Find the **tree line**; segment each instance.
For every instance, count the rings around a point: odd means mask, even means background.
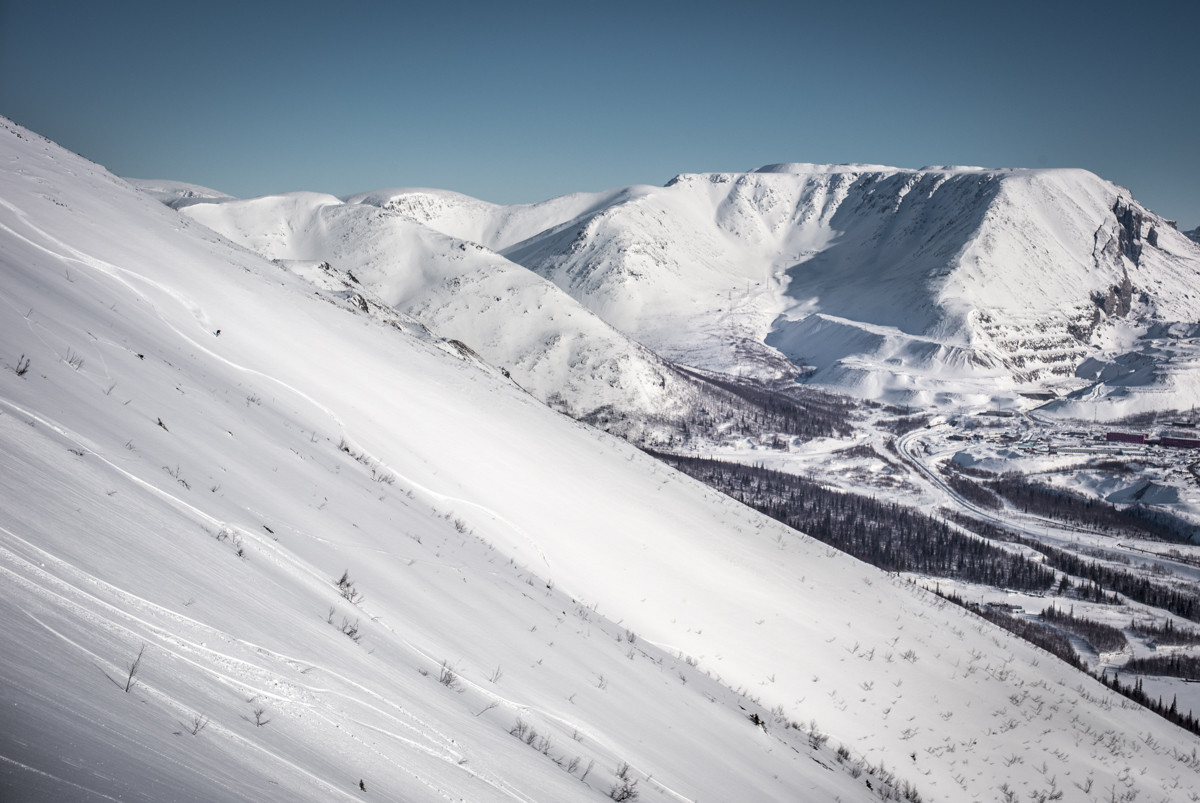
[[[1096,590],[1091,596],[1102,595],[1101,601],[1121,602],[1116,593],[1136,601],[1159,608],[1187,619],[1200,622],[1200,596],[1188,589],[1176,588],[1153,582],[1146,577],[1102,564],[1075,554],[1014,533],[1004,528],[957,514],[951,514],[955,521],[987,538],[1026,545],[1045,556],[1046,564],[1072,576],[1090,581]],[[1079,594],[1086,599],[1088,594]]]
[[[1066,637],[1046,626],[1021,617],[1014,616],[990,606],[982,606],[965,600],[953,594],[939,594],[950,601],[957,604],[1021,638],[1043,649],[1084,673],[1088,671]],[[1144,692],[1140,677],[1134,683],[1124,684],[1116,673],[1111,677],[1101,673],[1093,676],[1111,690],[1122,695],[1173,723],[1200,736],[1200,721],[1189,711],[1185,713],[1179,711],[1175,699],[1166,705],[1161,698],[1152,698]],[[1132,667],[1138,659],[1133,659],[1125,666],[1127,671],[1139,671]],[[1195,669],[1200,670],[1200,660],[1193,659],[1196,663]],[[1147,674],[1169,674],[1161,671],[1147,672]],[[1200,675],[1178,675],[1182,677],[1200,677]]]
[[[1042,564],[968,534],[945,522],[908,507],[866,496],[829,489],[809,479],[756,466],[700,458],[650,452],[658,459],[772,518],[885,571],[903,571],[1012,589],[1043,593],[1054,587],[1056,572]]]
[[[1121,602],[1117,590],[1129,597],[1200,622],[1200,596],[1170,588],[1012,533],[1004,528],[955,514],[956,522],[984,537],[967,535],[944,521],[896,504],[828,488],[810,479],[755,466],[646,450],[649,454],[736,500],[818,540],[887,571],[904,571],[1032,592],[1065,591],[1073,587],[1068,575],[1084,578],[1086,582],[1074,584],[1073,593],[1082,598],[1112,604]],[[1083,671],[1088,671],[1063,631],[1074,632],[1102,651],[1118,651],[1128,644],[1122,631],[1047,607],[1041,618],[1055,627],[990,606],[973,604],[951,594],[941,595]],[[1095,676],[1108,687],[1194,733],[1200,734],[1200,722],[1189,712],[1185,714],[1142,692],[1141,681],[1123,685],[1118,677]],[[1021,544],[1045,555],[1045,563],[996,547],[985,539]],[[1180,671],[1191,671],[1192,666],[1179,663]],[[1160,631],[1176,633],[1170,623]],[[1131,661],[1127,668],[1135,672],[1138,665]],[[1162,665],[1146,664],[1161,673]],[[1057,569],[1065,573],[1056,584]]]
[[[1006,473],[985,482],[986,489],[1006,500],[1015,507],[1027,513],[1077,524],[1091,529],[1176,542],[1190,542],[1194,527],[1168,514],[1139,506],[1120,508],[1106,501],[1090,498],[1074,492],[1033,482],[1016,473]]]
[[[1063,612],[1055,606],[1050,606],[1041,611],[1041,618],[1059,628],[1082,638],[1099,652],[1119,652],[1128,648],[1128,640],[1120,629],[1084,618],[1074,616],[1073,610]]]

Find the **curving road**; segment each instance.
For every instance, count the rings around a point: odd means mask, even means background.
[[[1181,577],[1200,582],[1200,567],[1140,548],[1126,545],[1114,540],[1112,535],[1083,527],[1025,514],[1019,514],[1006,510],[998,512],[981,507],[963,497],[953,489],[938,471],[923,462],[920,455],[926,451],[920,448],[925,442],[924,435],[949,425],[941,424],[922,429],[910,431],[896,438],[897,451],[908,464],[955,507],[972,517],[1002,526],[1025,536],[1058,548],[1076,552],[1080,547],[1079,535],[1089,536],[1088,545],[1138,562],[1158,565]]]

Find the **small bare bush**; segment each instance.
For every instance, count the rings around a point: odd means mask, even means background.
[[[144,654],[145,644],[142,645],[137,656],[130,666],[128,672],[126,681],[124,685],[124,692],[129,693],[137,681],[137,677],[140,667],[140,663]]]
[[[459,680],[457,675],[447,661],[443,661],[439,673],[438,682],[444,686],[451,689],[457,689],[459,685]]]
[[[637,788],[637,780],[630,780],[630,768],[628,763],[622,763],[617,769],[617,782],[609,789],[608,796],[615,801],[632,801],[637,800],[640,794]]]
[[[821,748],[828,741],[829,736],[821,731],[815,719],[810,721],[808,732],[808,740],[811,748],[815,750]]]
[[[351,623],[347,618],[343,617],[342,623],[339,630],[357,644],[363,638],[359,631],[359,620],[355,620]]]
[[[189,723],[180,723],[189,734],[195,736],[205,729],[209,721],[207,716],[199,714],[192,717]]]
[[[356,589],[354,581],[350,577],[347,568],[339,579],[334,581],[343,597],[353,604],[360,604],[365,597]]]

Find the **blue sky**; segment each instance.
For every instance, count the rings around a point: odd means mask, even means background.
[[[738,171],[778,162],[867,162],[912,167],[934,164],[1083,167],[1131,189],[1137,199],[1188,229],[1200,224],[1200,3],[1007,3],[743,2],[542,3],[426,2],[92,2],[0,0],[0,112],[124,176],[192,181],[242,197],[299,189],[345,194],[393,186],[432,186],[507,204],[638,183],[662,184],[679,172]]]

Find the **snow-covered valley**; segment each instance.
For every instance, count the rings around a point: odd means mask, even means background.
[[[0,675],[0,797],[6,800],[815,800],[1200,800],[1200,740],[1045,652],[926,590],[913,576],[877,570],[729,499],[614,437],[546,406],[584,415],[610,405],[633,417],[688,402],[697,386],[672,363],[780,377],[795,371],[767,339],[797,323],[797,254],[833,234],[825,222],[788,238],[784,262],[755,234],[763,259],[719,262],[743,236],[730,200],[720,238],[697,227],[685,239],[699,249],[674,274],[573,256],[597,247],[645,257],[645,243],[583,237],[627,213],[658,224],[692,218],[684,180],[668,188],[682,206],[670,217],[644,207],[667,190],[647,188],[559,199],[529,208],[497,208],[445,193],[380,193],[344,200],[306,194],[239,202],[196,190],[178,211],[158,201],[180,197],[178,186],[150,195],[7,120],[0,125]],[[775,451],[745,441],[731,450],[806,458],[806,471],[835,473],[820,456],[857,443],[826,438]],[[1160,233],[1163,281],[1185,282],[1196,250]],[[1179,365],[1154,375],[1162,400],[1197,380]],[[1152,297],[1165,321],[1197,320],[1191,300]],[[930,312],[930,323],[904,333],[922,339],[950,319]],[[882,312],[852,327],[902,327]],[[728,199],[719,182],[703,179],[705,197]],[[966,378],[986,386],[993,363]],[[550,242],[581,244],[552,258]],[[1121,327],[1101,320],[1097,339]]]

